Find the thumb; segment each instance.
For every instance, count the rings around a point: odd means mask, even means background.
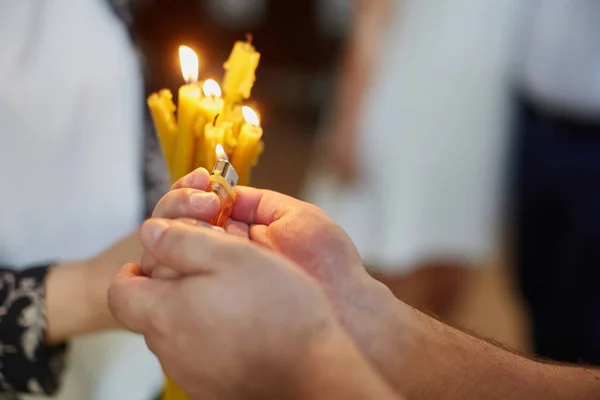
[[[160,324],[157,322],[161,320],[160,315],[164,315],[164,301],[172,285],[167,281],[152,279],[143,275],[140,265],[128,263],[119,271],[108,290],[108,302],[109,308],[115,320],[134,333],[145,334]]]

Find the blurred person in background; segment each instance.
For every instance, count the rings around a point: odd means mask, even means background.
[[[526,2],[517,72],[517,103],[514,206],[516,213],[515,258],[520,286],[531,314],[535,351],[538,355],[564,361],[600,364],[600,292],[597,287],[600,274],[600,2],[587,0],[547,0]]]
[[[81,265],[77,260],[93,260],[92,266],[76,280],[62,286],[62,291],[47,292],[47,305],[70,293],[72,309],[65,307],[62,312],[75,315],[83,305],[86,285],[98,293],[97,308],[80,311],[100,325],[103,310],[107,307],[105,294],[109,280],[123,262],[139,259],[140,247],[135,232],[152,202],[144,197],[162,182],[142,166],[144,161],[144,129],[143,79],[140,64],[126,28],[106,0],[21,0],[0,2],[0,185],[6,189],[0,201],[0,266],[16,269],[51,263]],[[145,345],[143,338],[124,332],[110,332],[73,341],[63,388],[55,398],[73,400],[148,400],[159,391],[162,381],[160,365]],[[128,234],[133,236],[99,258],[95,256]],[[27,284],[43,287],[45,271]],[[160,171],[160,165],[152,164],[153,171]],[[26,373],[31,367],[24,366],[21,372]],[[40,392],[34,385],[26,389]]]
[[[358,247],[365,262],[398,297],[419,309],[432,311],[446,318],[468,275],[468,268],[482,265],[493,249],[496,227],[495,222],[508,98],[507,93],[509,31],[516,2],[512,0],[472,0],[424,1],[363,0],[355,2],[354,17],[342,62],[341,80],[328,130],[329,145],[323,145],[322,161],[308,180],[304,198],[321,207],[344,227]]]

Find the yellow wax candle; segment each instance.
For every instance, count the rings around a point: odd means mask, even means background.
[[[205,126],[208,122],[204,115],[200,114],[197,119],[195,126],[195,146],[194,165],[194,169],[202,167],[206,168],[204,158],[204,132]]]
[[[224,111],[224,118],[219,120],[223,121],[223,120],[232,122],[233,126],[233,131],[232,133],[236,139],[239,134],[241,127],[244,123],[244,119],[242,111],[242,105],[232,105],[226,104]]]
[[[218,124],[223,127],[225,131],[224,134],[224,139],[222,144],[225,152],[229,158],[231,157],[237,143],[237,137],[234,132],[233,126],[233,122],[229,121],[220,121]]]
[[[190,399],[184,391],[173,381],[167,377],[166,380],[165,386],[162,397],[162,400],[188,400]]]
[[[208,121],[213,121],[216,116],[223,113],[224,102],[221,96],[221,89],[218,83],[211,79],[209,79],[204,82],[203,87],[204,98],[200,100],[199,105],[201,111],[204,115]]]
[[[174,114],[176,108],[173,102],[171,93],[168,89],[164,89],[157,93],[154,93],[148,97],[147,102],[161,146],[167,167],[172,165],[173,151],[177,130],[177,125]],[[169,169],[171,176],[173,172]]]
[[[206,124],[201,127],[197,123],[196,130],[196,138],[197,142],[195,162],[195,168],[203,167],[210,172],[216,161],[210,154],[210,149],[215,149],[217,144],[221,144],[224,149],[228,148],[229,152],[225,149],[228,158],[232,152],[235,145],[235,139],[232,135],[232,123],[228,121],[219,121],[213,120],[213,123]],[[209,129],[211,135],[206,136],[205,131],[207,129],[207,125],[216,125],[216,128],[221,128],[223,131],[222,136],[220,130]],[[213,150],[212,155],[216,154]]]
[[[242,127],[238,136],[236,146],[233,152],[231,162],[238,173],[239,179],[237,184],[244,185],[248,185],[250,180],[250,174],[252,166],[256,164],[259,151],[262,151],[261,139],[263,132],[258,115],[249,107],[243,105],[242,112],[246,122]]]
[[[204,98],[200,100],[199,105],[200,111],[195,128],[195,147],[194,168],[204,167],[209,170],[213,165],[206,165],[205,157],[204,136],[205,125],[212,122],[214,124],[218,115],[220,121],[221,119],[220,115],[223,113],[224,102],[221,96],[221,89],[217,82],[211,79],[209,79],[204,82],[203,87]]]
[[[188,84],[181,86],[179,90],[177,119],[178,127],[174,153],[172,162],[173,176],[175,180],[180,178],[188,173],[192,170],[194,161],[195,133],[194,128],[199,111],[199,102],[202,94],[199,85],[196,83],[198,78],[198,58],[194,52],[188,47],[184,46],[180,46],[180,59],[182,71],[185,79]]]
[[[240,41],[236,42],[228,59],[224,64],[225,73],[223,83],[223,90],[225,94],[225,98],[228,103],[235,104],[240,102],[244,99],[248,99],[255,81],[255,71],[258,65],[260,58],[260,53],[256,52],[254,47],[251,43],[251,35],[246,42]]]
[[[225,136],[225,127],[220,124],[209,123],[205,125],[204,134],[204,140],[203,144],[204,154],[204,167],[209,170],[213,167],[216,161],[216,153],[215,151],[217,144],[223,144]]]

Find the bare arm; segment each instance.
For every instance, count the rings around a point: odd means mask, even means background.
[[[45,302],[47,325],[46,342],[50,344],[57,343],[79,335],[106,329],[114,329],[119,327],[108,310],[107,293],[110,282],[117,272],[126,262],[139,261],[141,257],[142,251],[138,232],[120,241],[103,253],[92,259],[80,262],[58,264],[52,267],[47,276],[45,286],[46,297]]]
[[[444,399],[448,400],[491,399],[523,399],[590,400],[600,398],[600,370],[589,368],[550,364],[526,358],[450,327],[398,301],[384,288],[378,288],[377,316],[372,319],[373,329],[370,333],[379,342],[367,344],[365,337],[362,345],[379,370],[396,389],[410,399]]]
[[[345,114],[349,111],[358,111],[358,106],[361,104],[379,54],[385,31],[387,27],[390,12],[393,4],[393,0],[359,0],[356,8],[345,51],[342,56],[342,61],[339,86],[336,101],[337,112]]]
[[[341,329],[326,335],[328,336],[316,343],[304,360],[299,360],[298,366],[292,379],[292,384],[286,387],[282,398],[297,400],[325,400],[334,399],[357,400],[403,400],[403,398],[395,395],[393,391],[374,370],[345,333]]]
[[[348,153],[348,158],[337,161],[343,164],[351,162],[355,155],[356,127],[361,107],[364,101],[380,51],[391,10],[395,2],[391,0],[358,0],[345,50],[342,55],[340,70],[340,78],[334,100],[331,131],[334,154],[339,154],[341,158]],[[342,169],[349,166],[341,165]]]

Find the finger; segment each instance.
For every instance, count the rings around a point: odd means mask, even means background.
[[[236,236],[244,238],[249,238],[249,228],[248,224],[238,221],[230,219],[227,223],[225,227],[225,231],[230,234]]]
[[[253,241],[267,248],[272,249],[275,247],[272,244],[271,240],[268,235],[268,227],[265,225],[253,225],[249,227],[249,238]]]
[[[178,180],[172,185],[171,189],[192,188],[204,191],[208,190],[209,184],[209,175],[208,171],[204,168],[198,168],[193,171]]]
[[[306,204],[294,198],[275,192],[267,190],[248,187],[238,187],[237,191],[238,193],[232,214],[232,218],[245,223],[249,225],[258,224],[268,225],[280,218],[291,209]]]
[[[142,255],[141,262],[140,261],[141,270],[142,274],[147,277],[152,277],[154,270],[159,264],[158,260],[148,251],[144,251]]]
[[[146,276],[154,278],[169,279],[180,277],[180,273],[170,272],[166,272],[164,271],[171,268],[159,264],[159,260],[150,252],[144,251],[142,255],[141,262],[142,273]],[[179,218],[176,220],[185,224],[196,227],[201,227],[223,233],[225,231],[223,228],[211,225],[205,222],[199,221],[195,219],[185,218]],[[156,271],[160,269],[160,273]]]
[[[160,199],[155,208],[152,215],[153,217],[174,219],[182,217],[209,221],[218,213],[220,207],[219,200],[216,194],[195,189],[184,188],[172,190]]]
[[[212,225],[209,223],[198,219],[188,218],[175,218],[176,221],[184,223],[184,224],[196,227],[200,227],[213,230],[219,232],[223,233],[226,231],[223,227]]]
[[[153,280],[143,275],[140,265],[129,263],[122,268],[114,279],[108,291],[108,300],[109,308],[114,318],[126,328],[131,331],[136,333],[143,334],[147,333],[157,326],[158,316],[161,312],[160,304],[164,298],[167,298],[170,287],[167,281]]]
[[[154,256],[160,264],[166,265],[182,275],[190,275],[211,272],[215,272],[241,264],[256,250],[251,246],[249,241],[245,241],[232,235],[225,235],[218,231],[199,226],[195,227],[176,221],[154,218],[145,222],[141,228],[142,243],[146,250]]]
[[[180,273],[165,265],[159,264],[154,268],[151,276],[153,279],[172,280],[177,279],[183,277]]]

